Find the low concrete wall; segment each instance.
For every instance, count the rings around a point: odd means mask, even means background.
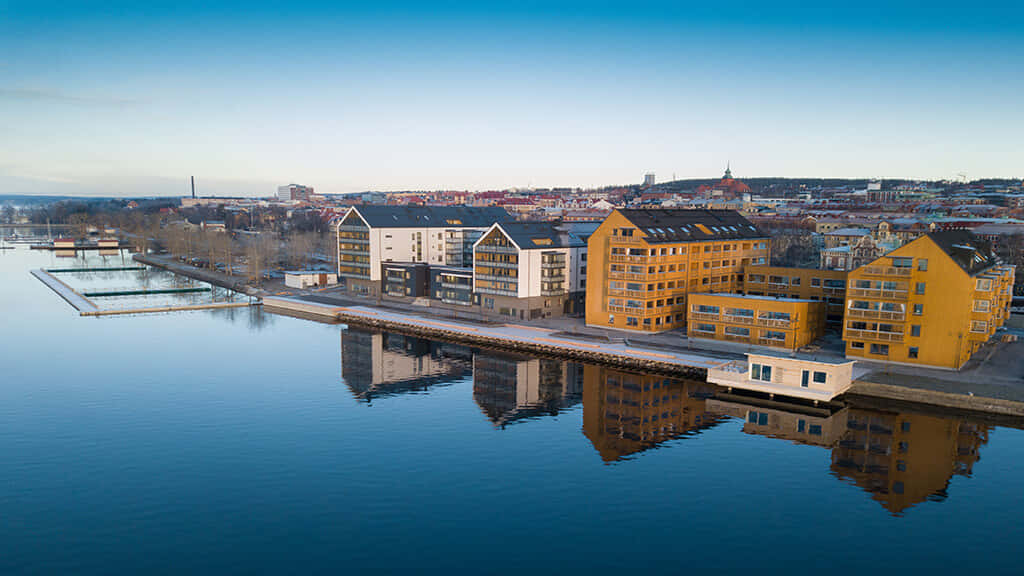
[[[925,389],[881,384],[859,380],[854,382],[847,392],[848,396],[863,396],[878,399],[884,399],[916,404],[925,404],[944,408],[1019,418],[1024,418],[1024,403],[1007,400],[934,391]]]

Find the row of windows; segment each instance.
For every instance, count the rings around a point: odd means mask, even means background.
[[[761,330],[759,338],[782,342],[786,341],[786,335],[784,332],[772,330]],[[744,337],[749,337],[751,334],[750,328],[738,326],[725,326],[723,332],[728,335]],[[701,323],[695,323],[692,331],[711,335],[717,333],[717,326],[713,324]]]
[[[873,355],[885,356],[889,356],[890,350],[889,345],[872,343],[868,349],[869,353]],[[907,359],[917,359],[919,356],[919,347],[907,347]],[[850,343],[851,348],[857,350],[865,351],[865,343],[863,342],[854,341]]]
[[[825,287],[843,289],[847,286],[845,280],[831,279],[825,279],[824,281],[820,278],[810,278],[810,287]],[[768,277],[768,282],[774,284],[786,285],[795,287],[801,285],[802,281],[801,277],[797,276],[790,277],[773,275]],[[766,276],[763,274],[748,274],[746,281],[749,283],[764,283]]]
[[[893,257],[892,260],[893,266],[897,268],[912,268],[914,259],[909,257]],[[923,258],[918,258],[918,271],[927,271],[928,267],[928,260]]]
[[[639,327],[641,324],[646,327],[671,325],[673,322],[673,315],[667,315],[663,317],[650,318],[626,317],[626,325],[632,327]],[[675,314],[674,320],[677,323],[684,321],[684,314]],[[615,321],[615,315],[609,315],[608,325],[613,325]]]

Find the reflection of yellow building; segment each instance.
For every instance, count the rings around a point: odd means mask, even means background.
[[[840,324],[842,321],[848,272],[843,270],[823,270],[819,269],[752,265],[745,267],[742,288],[743,293],[750,295],[779,296],[820,301],[826,304],[826,319],[828,323]]]
[[[582,387],[579,364],[563,361],[489,352],[475,352],[473,359],[473,398],[495,426],[504,426],[517,420],[545,414],[552,415],[579,402]]]
[[[736,292],[739,286],[744,267],[750,264],[766,264],[768,259],[768,238],[737,212],[725,210],[667,210],[621,209],[611,213],[589,238],[588,251],[586,321],[588,325],[633,330],[659,332],[681,327],[686,323],[686,294],[700,292]]]
[[[1015,268],[999,264],[986,243],[967,231],[933,232],[907,244],[870,263],[849,273],[843,336],[847,357],[958,369],[991,337],[1008,316]]]
[[[898,513],[908,507],[926,500],[935,495],[944,497],[949,478],[955,474],[969,475],[973,465],[979,458],[979,448],[988,441],[988,426],[950,419],[914,414],[901,414],[851,409],[848,416],[847,430],[832,453],[832,470],[841,478],[847,479],[872,494],[873,498],[893,513]]]
[[[798,406],[782,410],[779,404],[761,405],[755,399],[747,403],[734,397],[727,400],[708,399],[707,411],[743,419],[743,432],[828,448],[832,451],[830,470],[840,478],[848,480],[871,494],[873,498],[894,514],[934,497],[943,497],[950,478],[954,475],[969,475],[973,465],[979,458],[979,448],[988,441],[988,426],[962,420],[910,413],[896,413],[856,408],[845,408],[835,413]]]
[[[810,343],[821,336],[824,330],[824,303],[809,300],[732,294],[690,294],[687,313],[689,337],[729,341],[750,345],[770,346],[794,350]]]
[[[716,387],[700,382],[679,380],[657,375],[631,373],[594,365],[583,365],[583,432],[607,463],[648,449],[689,432],[715,425],[721,418],[705,411],[705,399]]]

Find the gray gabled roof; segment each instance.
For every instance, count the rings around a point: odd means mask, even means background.
[[[998,258],[992,253],[990,244],[969,231],[963,230],[949,230],[928,233],[927,237],[931,239],[945,252],[966,272],[972,276],[984,271],[999,263]]]
[[[576,234],[553,222],[539,221],[522,222],[521,221],[499,223],[500,227],[504,234],[522,250],[580,247],[587,244]]]
[[[765,238],[769,236],[757,229],[750,221],[734,210],[649,209],[621,209],[617,211],[640,229],[646,236],[645,241],[649,243],[698,241],[724,239],[742,239]]]
[[[417,205],[395,206],[361,205],[353,208],[371,228],[401,228],[424,227],[458,228],[465,227],[486,227],[495,223],[513,220],[512,216],[504,209],[499,207],[437,206],[421,206]]]

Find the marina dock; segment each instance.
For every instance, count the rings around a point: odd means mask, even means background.
[[[105,296],[205,292],[210,292],[212,288],[206,287],[175,289],[131,290],[80,293],[45,269],[31,270],[32,275],[54,291],[78,311],[81,316],[107,316],[201,310],[248,307],[259,302],[212,302],[196,304],[156,306],[122,309],[101,309],[88,297]]]
[[[84,296],[73,289],[68,285],[45,270],[41,269],[31,270],[31,274],[49,287],[83,315],[83,316],[94,315],[99,311],[99,308]]]

